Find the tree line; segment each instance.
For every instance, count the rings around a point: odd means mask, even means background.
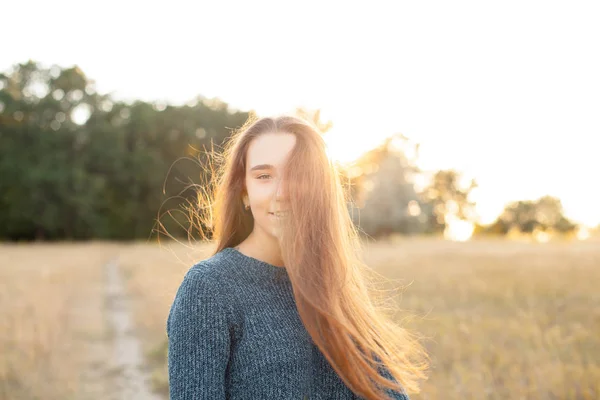
[[[560,199],[549,195],[533,200],[522,200],[509,203],[493,223],[485,225],[478,222],[475,203],[472,199],[472,192],[479,186],[474,179],[466,179],[460,172],[453,170],[422,171],[417,167],[419,145],[402,134],[396,134],[387,138],[377,147],[365,153],[347,173],[353,187],[353,197],[357,202],[352,208],[359,212],[353,213],[355,221],[365,233],[371,236],[378,237],[394,233],[409,234],[443,234],[453,219],[474,223],[473,236],[494,235],[506,235],[513,232],[528,234],[540,232],[556,235],[567,235],[575,233],[578,226],[566,217]],[[426,184],[421,186],[417,184],[418,178],[425,178]]]
[[[94,82],[78,68],[44,67],[32,60],[0,73],[0,240],[127,239],[147,239],[156,233],[157,219],[170,234],[188,236],[189,221],[182,207],[193,203],[196,193],[193,184],[207,181],[211,169],[203,168],[203,149],[218,151],[234,130],[242,125],[256,112],[235,110],[219,99],[199,96],[182,106],[140,101],[123,102],[96,91]],[[422,175],[412,154],[418,154],[418,146],[402,135],[394,135],[349,166],[339,167],[352,198],[349,208],[362,233],[375,237],[391,233],[414,234],[438,234],[446,229],[448,214],[471,222],[475,216],[470,194],[477,184],[473,181],[462,186],[460,174],[452,170],[436,171],[424,187],[417,187],[416,176]],[[476,233],[503,235],[515,228],[529,233],[537,229],[570,232],[577,227],[563,215],[560,200],[549,196],[537,201],[523,201],[508,205],[503,214],[491,226],[477,226]],[[326,136],[333,123],[321,121],[319,113],[298,109],[297,114],[313,121]],[[170,211],[168,218],[160,218],[164,210]]]

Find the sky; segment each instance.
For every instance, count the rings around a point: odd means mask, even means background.
[[[580,223],[600,224],[600,193],[593,184],[600,169],[599,147],[600,121],[600,3],[595,1],[454,1],[422,2],[408,1],[328,2],[308,0],[292,3],[277,1],[118,1],[86,2],[44,0],[28,2],[28,14],[17,1],[3,5],[5,41],[0,52],[0,71],[30,59],[46,65],[79,66],[96,84],[97,91],[125,100],[137,99],[182,104],[198,96],[217,97],[239,110],[255,110],[261,116],[292,111],[298,106],[322,110],[322,117],[334,123],[327,142],[332,156],[347,161],[379,143],[384,137],[398,132],[421,144],[420,166],[426,170],[453,168],[480,183],[475,195],[482,222],[491,222],[509,201],[536,198],[548,194],[561,198],[567,216]]]

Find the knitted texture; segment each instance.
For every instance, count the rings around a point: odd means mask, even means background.
[[[278,267],[245,255],[234,248],[225,248],[217,254],[192,266],[186,274],[176,294],[167,319],[169,391],[171,400],[221,400],[319,399],[330,400],[362,399],[347,387],[314,343],[302,323],[297,310],[290,280],[285,268]],[[388,391],[397,399],[408,400],[407,394]],[[382,374],[389,378],[387,371]]]

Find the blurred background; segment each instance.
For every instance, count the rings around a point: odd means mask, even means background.
[[[289,113],[309,119],[321,129],[330,154],[351,194],[349,209],[365,240],[365,259],[385,276],[403,283],[399,306],[419,316],[403,324],[427,336],[433,371],[415,399],[600,399],[600,297],[594,284],[600,281],[600,195],[593,183],[600,169],[597,144],[600,125],[599,3],[595,2],[378,2],[359,4],[307,1],[296,4],[270,1],[142,2],[80,2],[57,0],[4,4],[0,12],[5,39],[0,52],[0,391],[0,399],[168,399],[165,320],[176,290],[189,266],[210,254],[211,244],[193,242],[204,235],[191,230],[187,207],[195,202],[197,186],[210,179],[204,151],[218,151],[230,135],[250,117]]]

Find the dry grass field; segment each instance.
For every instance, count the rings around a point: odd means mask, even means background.
[[[365,260],[383,276],[390,279],[387,288],[401,288],[392,299],[414,316],[407,320],[402,312],[396,314],[408,327],[421,332],[432,358],[432,369],[421,394],[412,394],[411,399],[600,399],[600,245],[599,241],[534,243],[486,240],[462,243],[420,238],[373,243],[366,246]],[[165,322],[173,296],[185,273],[192,264],[206,257],[211,248],[206,246],[191,248],[178,244],[91,244],[28,245],[0,245],[0,309],[2,313],[0,341],[0,399],[66,399],[115,398],[114,377],[120,371],[111,369],[115,337],[111,334],[109,309],[102,287],[106,283],[105,264],[116,259],[124,280],[124,289],[130,301],[134,334],[139,338],[145,358],[142,368],[150,377],[150,384],[163,398],[167,399],[166,341]]]
[[[111,389],[111,374],[110,355],[113,350],[110,344],[110,331],[107,325],[104,304],[104,285],[103,266],[115,253],[119,246],[103,244],[64,244],[58,245],[40,244],[0,245],[0,382],[0,400],[39,399],[108,399]]]

